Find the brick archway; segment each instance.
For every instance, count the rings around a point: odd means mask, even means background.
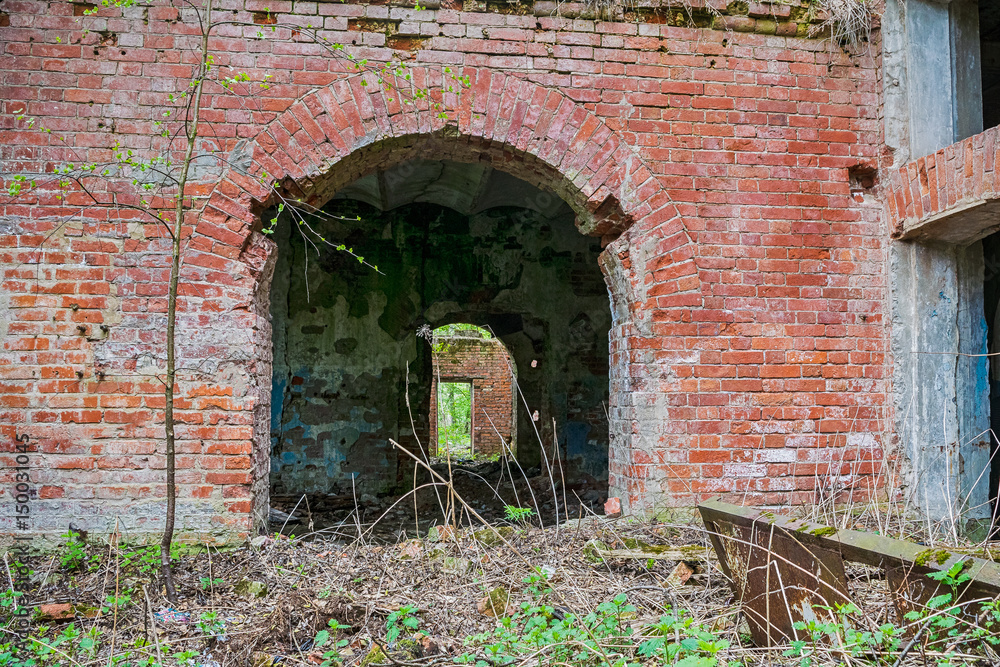
[[[559,195],[576,212],[576,226],[582,233],[601,237],[606,246],[601,263],[609,289],[613,314],[610,355],[612,408],[609,472],[612,495],[620,495],[633,512],[649,510],[644,478],[647,461],[635,459],[646,446],[629,393],[633,391],[630,368],[653,335],[652,311],[677,311],[677,320],[702,303],[693,243],[668,193],[621,134],[563,93],[512,75],[482,70],[465,71],[471,86],[458,98],[446,95],[447,118],[429,104],[406,105],[355,75],[304,95],[253,138],[239,143],[229,156],[229,167],[211,193],[188,245],[185,281],[194,297],[213,271],[238,272],[243,303],[232,310],[233,325],[250,330],[254,349],[245,371],[250,381],[246,395],[252,399],[253,431],[247,474],[248,503],[258,523],[267,511],[270,436],[271,328],[268,316],[270,272],[273,268],[274,243],[258,232],[261,212],[274,203],[272,187],[320,207],[342,187],[373,171],[418,158],[484,163]],[[414,80],[433,89],[434,70],[414,68]]]
[[[695,244],[666,189],[620,132],[562,92],[510,74],[483,69],[463,70],[469,84],[462,94],[444,93],[445,118],[439,109],[420,101],[408,106],[375,85],[362,85],[362,75],[351,76],[305,94],[251,139],[239,142],[229,157],[228,168],[212,191],[195,228],[189,251],[245,262],[254,275],[264,269],[268,242],[258,233],[260,212],[274,202],[272,187],[282,188],[319,206],[344,186],[378,168],[402,163],[414,157],[470,162],[489,162],[493,167],[557,194],[574,209],[581,233],[601,237],[608,250],[601,263],[607,279],[617,322],[636,323],[638,335],[652,335],[651,309],[686,311],[703,304]],[[410,70],[416,85],[438,91],[449,86],[440,69],[415,67]],[[619,280],[623,272],[653,276],[654,288],[645,279]]]
[[[663,186],[623,137],[587,108],[560,92],[509,74],[478,70],[465,71],[471,85],[459,96],[446,92],[443,102],[448,117],[426,103],[402,104],[399,99],[372,85],[362,85],[362,75],[352,76],[304,95],[249,141],[241,142],[230,157],[229,168],[213,191],[195,233],[213,240],[211,248],[226,257],[247,243],[259,212],[272,199],[268,188],[277,185],[321,203],[345,184],[382,165],[402,162],[415,155],[466,162],[487,160],[498,169],[555,192],[576,210],[580,232],[614,239],[638,221],[647,229],[679,217]],[[431,90],[441,89],[441,72],[426,68],[414,68],[413,81],[426,82]]]

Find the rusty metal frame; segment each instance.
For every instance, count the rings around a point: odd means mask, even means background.
[[[799,621],[820,620],[830,613],[823,609],[850,601],[844,571],[844,560],[883,569],[894,595],[894,602],[901,615],[938,593],[938,584],[926,576],[932,572],[946,570],[958,562],[964,562],[963,573],[971,576],[959,592],[959,604],[1000,597],[1000,567],[997,563],[944,549],[934,548],[864,532],[837,529],[805,520],[795,519],[748,507],[743,507],[709,499],[698,506],[721,566],[743,608],[755,643],[761,646],[770,646],[798,638],[794,624]]]

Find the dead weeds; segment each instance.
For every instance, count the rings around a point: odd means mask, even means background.
[[[155,569],[144,566],[143,550],[97,544],[76,546],[83,555],[64,566],[65,553],[31,559],[33,588],[26,593],[36,611],[30,653],[40,664],[191,665],[214,666],[322,665],[420,667],[459,662],[482,665],[598,665],[679,664],[706,667],[725,664],[802,665],[804,658],[784,655],[788,647],[766,650],[753,647],[727,582],[712,560],[678,561],[655,557],[681,546],[708,547],[704,532],[696,528],[591,516],[546,528],[522,524],[432,531],[433,536],[393,542],[323,537],[308,539],[263,535],[235,550],[206,549],[177,557],[175,576],[180,602],[172,609],[154,581]],[[873,626],[902,624],[887,601],[884,582],[871,571],[860,568],[849,577],[861,618],[870,615]],[[817,643],[808,664],[893,664],[893,653],[877,656],[834,649]],[[937,664],[942,651],[909,654],[901,664]],[[954,651],[949,664],[992,664],[984,657]],[[667,652],[674,634],[691,645],[670,657]]]

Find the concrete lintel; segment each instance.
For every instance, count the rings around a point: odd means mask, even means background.
[[[961,203],[949,209],[919,220],[905,220],[899,239],[925,242],[934,241],[944,242],[963,246],[968,245],[1000,230],[1000,199],[981,199]]]

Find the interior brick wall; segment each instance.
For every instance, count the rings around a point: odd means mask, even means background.
[[[432,450],[438,445],[437,416],[437,382],[470,382],[472,386],[472,423],[473,453],[477,455],[502,454],[512,450],[516,453],[516,446],[511,437],[514,432],[514,370],[509,355],[498,339],[453,338],[441,340],[435,347],[433,354],[433,373],[430,417]]]
[[[862,53],[850,54],[811,33],[820,20],[804,1],[780,4],[687,2],[701,13],[687,18],[669,3],[600,20],[571,2],[560,16],[554,3],[535,2],[500,11],[493,3],[426,3],[426,10],[383,3],[216,0],[218,14],[252,27],[223,26],[211,40],[217,68],[273,78],[271,88],[239,98],[215,87],[204,98],[206,130],[198,151],[228,156],[234,167],[202,157],[190,192],[197,206],[186,221],[179,329],[184,375],[179,383],[179,529],[200,539],[236,540],[255,529],[254,506],[262,508],[268,441],[262,434],[270,331],[259,303],[273,245],[255,231],[270,194],[251,175],[318,202],[373,168],[415,157],[482,161],[558,193],[577,211],[580,231],[603,237],[602,263],[612,300],[609,484],[628,513],[662,512],[717,493],[760,505],[811,502],[823,491],[857,495],[885,483],[887,407],[886,232],[876,191],[851,191],[850,171],[877,167],[881,146],[878,36]],[[166,231],[97,190],[101,205],[71,187],[64,198],[48,185],[26,197],[0,197],[0,371],[1,501],[9,501],[14,436],[31,436],[35,532],[60,534],[70,519],[99,532],[123,523],[136,534],[163,526],[162,374],[169,243]],[[154,124],[195,73],[197,38],[191,11],[159,2],[80,18],[77,4],[60,0],[1,0],[0,5],[0,167],[5,189],[14,173],[49,174],[60,161],[110,160],[117,144],[140,153],[165,149]],[[352,66],[286,29],[253,38],[267,8],[278,21],[323,27],[325,37],[372,61],[404,58],[418,83],[439,91],[448,119],[424,105],[408,107],[374,87],[363,87]],[[461,97],[440,91],[444,66],[470,78]],[[21,111],[54,131],[47,135],[14,118]],[[5,513],[0,533],[14,530]]]

